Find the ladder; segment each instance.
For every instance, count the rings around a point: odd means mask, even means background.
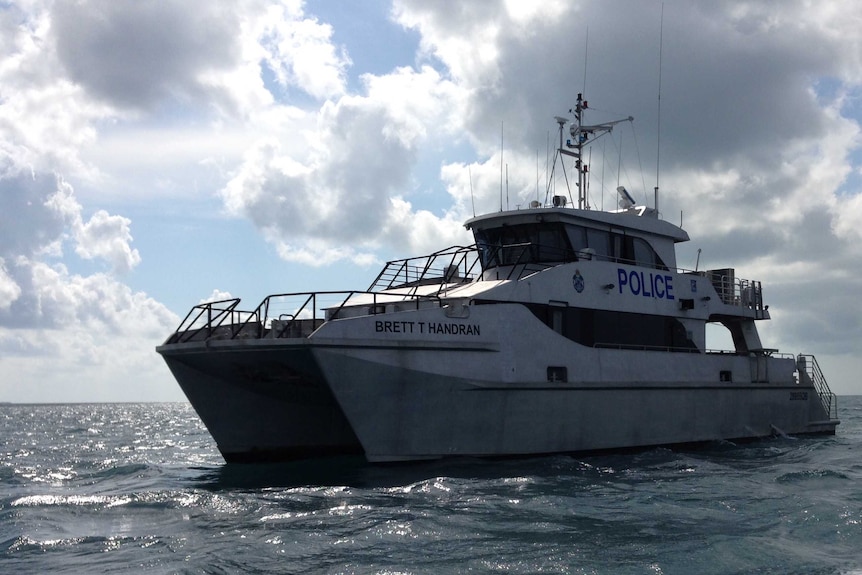
[[[827,414],[830,419],[837,419],[837,397],[832,393],[815,357],[809,354],[799,354],[797,357],[797,370],[800,375],[801,381],[812,384],[819,395],[822,404]]]

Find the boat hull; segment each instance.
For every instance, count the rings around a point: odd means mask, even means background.
[[[776,434],[807,434],[834,433],[836,422],[828,418],[815,389],[791,383],[734,383],[695,381],[633,381],[560,383],[543,381],[516,381],[503,383],[437,375],[350,357],[333,358],[334,352],[327,349],[326,374],[370,461],[379,462],[458,456],[490,457],[582,452],[765,437]],[[604,362],[619,361],[627,352],[605,352]],[[440,358],[442,363],[459,363],[456,358]],[[371,388],[355,384],[361,381],[373,381]],[[630,363],[643,362],[629,356]]]
[[[226,462],[268,462],[362,453],[361,446],[329,389],[322,380],[307,346],[300,341],[295,345],[281,345],[276,348],[247,349],[243,346],[224,352],[200,343],[163,346],[159,349],[180,386],[214,439]]]
[[[579,359],[569,360],[569,373],[581,373],[576,381],[552,381],[535,377],[548,363],[541,353],[515,361],[510,352],[492,346],[413,342],[409,347],[380,341],[300,340],[242,342],[238,341],[184,344],[160,348],[177,380],[210,431],[227,461],[249,462],[299,459],[360,452],[371,462],[407,461],[457,456],[498,457],[581,452],[763,437],[775,434],[833,433],[838,422],[829,419],[814,388],[788,378],[757,382],[710,381],[704,374],[759,372],[790,373],[793,359],[754,358],[735,356],[582,348]],[[670,360],[676,372],[690,377],[671,380],[637,378],[636,374],[660,373]]]

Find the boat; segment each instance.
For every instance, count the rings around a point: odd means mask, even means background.
[[[733,268],[692,271],[677,268],[675,245],[690,240],[686,230],[660,218],[657,207],[639,206],[623,187],[613,212],[590,209],[585,147],[623,120],[591,125],[583,122],[588,104],[579,93],[572,118],[557,117],[561,140],[554,159],[573,158],[579,199],[549,193],[525,207],[476,216],[466,222],[475,243],[387,263],[367,290],[270,294],[254,309],[240,310],[240,298],[196,304],[158,350],[227,462],[269,462],[352,454],[379,463],[459,457],[514,457],[747,440],[777,435],[833,435],[839,422],[837,402],[813,354],[784,354],[762,343],[755,323],[771,319],[760,282],[739,278]],[[729,333],[735,349],[717,351],[706,348],[708,325],[722,325]]]

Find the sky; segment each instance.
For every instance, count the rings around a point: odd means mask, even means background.
[[[685,228],[693,239],[678,246],[678,266],[689,269],[735,268],[737,277],[761,281],[773,320],[758,323],[764,344],[787,353],[815,354],[834,392],[862,395],[862,139],[862,4],[856,1],[602,0],[472,0],[314,1],[216,0],[192,5],[183,0],[9,0],[0,3],[0,402],[175,401],[184,397],[155,350],[194,305],[213,298],[242,297],[242,309],[254,309],[266,294],[368,288],[386,260],[424,254],[471,240],[462,223],[474,214],[519,207],[566,189],[558,170],[549,180],[548,157],[558,137],[554,116],[566,116],[581,92],[589,102],[589,123],[631,117],[590,149],[590,207],[615,208],[612,191],[622,183],[641,204],[653,205],[653,187],[659,185],[661,217]]]

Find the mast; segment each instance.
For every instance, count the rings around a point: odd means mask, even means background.
[[[627,121],[634,121],[632,116],[619,120],[592,125],[584,124],[585,111],[589,108],[588,103],[583,97],[582,93],[578,93],[576,106],[569,111],[575,116],[575,121],[570,126],[570,132],[571,138],[563,142],[563,128],[566,122],[565,118],[557,117],[555,118],[560,127],[560,146],[558,150],[559,154],[575,158],[575,166],[578,173],[576,185],[578,189],[578,209],[590,209],[588,204],[586,188],[589,167],[583,160],[583,151],[586,146],[603,135],[611,132],[614,125]]]

